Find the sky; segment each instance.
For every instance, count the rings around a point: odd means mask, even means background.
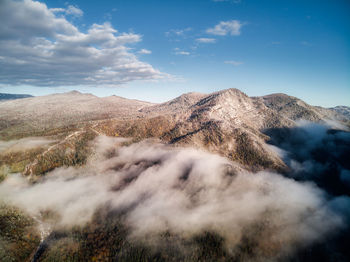
[[[350,106],[350,15],[350,0],[140,0],[93,1],[73,0],[19,1],[13,0],[0,0],[0,93],[22,93],[41,95],[76,90],[102,96],[116,95],[154,102],[163,102],[187,92],[209,93],[228,88],[237,88],[251,96],[259,96],[274,93],[285,93],[302,99],[308,103],[327,107],[342,105]]]

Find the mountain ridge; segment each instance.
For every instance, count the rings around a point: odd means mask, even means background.
[[[34,96],[27,94],[18,94],[4,93],[0,93],[0,102],[10,100],[20,99],[32,97]]]
[[[282,94],[275,94],[259,97],[250,97],[237,89],[225,89],[210,94],[192,93],[184,94],[164,103],[157,104],[115,96],[104,97],[100,98],[91,94],[86,94],[76,91],[2,102],[0,106],[0,139],[8,139],[15,136],[24,137],[30,134],[39,135],[54,129],[79,128],[86,126],[93,127],[97,131],[105,134],[131,137],[136,134],[141,138],[156,136],[168,142],[174,141],[181,142],[194,139],[209,128],[219,129],[222,133],[230,133],[234,130],[241,130],[263,143],[262,138],[266,139],[263,129],[273,128],[288,127],[296,125],[296,120],[306,120],[314,122],[320,122],[328,120],[337,121],[341,120],[346,124],[349,120],[344,116],[332,109],[312,106],[297,98]]]
[[[250,97],[237,89],[225,89],[210,94],[192,93],[184,94],[164,103],[157,104],[115,96],[101,98],[90,94],[86,94],[75,91],[44,96],[4,102],[0,104],[0,138],[5,140],[30,136],[54,135],[62,138],[69,137],[74,133],[83,131],[82,135],[73,140],[70,144],[75,144],[75,140],[86,141],[85,136],[91,138],[100,135],[128,137],[136,141],[154,137],[174,146],[188,146],[206,150],[210,152],[217,153],[240,163],[250,170],[261,170],[267,168],[281,170],[286,168],[281,158],[266,143],[270,138],[270,134],[265,130],[289,128],[297,125],[296,121],[302,119],[314,122],[337,121],[342,120],[344,125],[348,124],[347,120],[332,109],[311,106],[299,99],[285,94],[276,94],[260,97]],[[50,165],[44,168],[31,164],[32,170],[50,170]],[[68,159],[57,163],[75,163],[80,161]],[[54,150],[43,157],[45,158],[58,151]],[[80,151],[73,146],[71,152]],[[25,173],[33,173],[29,167]],[[60,157],[71,158],[72,154]],[[46,161],[38,160],[38,164]],[[44,159],[41,155],[38,159]]]

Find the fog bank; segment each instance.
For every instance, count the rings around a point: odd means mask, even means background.
[[[188,148],[174,148],[158,143],[147,141],[126,146],[120,146],[125,140],[100,136],[93,142],[97,152],[91,157],[86,166],[78,168],[58,168],[48,174],[40,181],[33,185],[20,175],[9,176],[0,186],[0,198],[4,201],[22,208],[32,215],[36,215],[43,211],[50,210],[56,215],[55,227],[68,227],[88,223],[98,208],[104,207],[118,215],[131,230],[128,238],[154,245],[161,242],[161,234],[165,232],[176,235],[183,239],[188,239],[205,232],[214,232],[223,238],[225,247],[228,252],[235,253],[247,238],[255,243],[252,249],[256,249],[256,253],[270,254],[273,258],[289,254],[316,241],[322,241],[325,237],[347,226],[347,212],[350,201],[347,197],[333,198],[310,182],[298,182],[275,173],[261,172],[256,174],[248,173],[236,164],[220,156]]]

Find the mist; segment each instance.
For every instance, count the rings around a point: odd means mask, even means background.
[[[331,197],[312,182],[297,181],[272,172],[249,173],[237,164],[217,155],[189,148],[175,148],[153,141],[146,141],[123,147],[125,140],[100,136],[93,143],[95,154],[91,156],[86,166],[77,168],[57,168],[48,174],[35,184],[31,184],[22,175],[12,175],[0,184],[0,198],[5,202],[19,207],[35,217],[48,210],[55,215],[51,225],[52,230],[86,224],[93,218],[94,214],[103,208],[116,215],[129,228],[128,239],[152,246],[162,245],[162,234],[167,233],[184,240],[209,232],[215,233],[223,239],[223,246],[229,254],[236,255],[247,241],[254,244],[251,248],[256,256],[261,255],[271,258],[286,257],[312,244],[320,242],[347,227],[349,197]],[[184,246],[181,252],[186,252]]]
[[[334,129],[330,126],[325,124],[318,124],[304,121],[298,123],[298,126],[294,128],[271,130],[270,134],[273,139],[269,142],[283,150],[280,154],[285,163],[290,167],[290,172],[286,175],[300,181],[312,181],[329,194],[335,196],[345,195],[350,196],[350,186],[349,182],[350,164],[349,158],[350,154],[350,132],[344,130]]]
[[[31,149],[41,147],[46,147],[56,141],[54,140],[53,140],[41,137],[29,137],[27,138],[23,138],[18,140],[2,141],[0,139],[0,153],[3,153],[16,152]]]

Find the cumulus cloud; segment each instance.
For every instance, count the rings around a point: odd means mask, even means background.
[[[215,43],[216,41],[216,39],[212,38],[200,38],[196,39],[197,42],[202,43]]]
[[[142,239],[149,243],[160,238],[163,233],[168,232],[186,240],[204,232],[214,232],[224,239],[227,250],[232,253],[239,253],[245,241],[256,244],[250,246],[254,254],[269,254],[270,258],[288,254],[298,247],[303,247],[315,241],[320,241],[325,235],[342,227],[343,223],[342,208],[349,200],[329,201],[323,192],[312,184],[297,182],[277,174],[264,172],[253,174],[244,171],[237,165],[222,157],[188,148],[174,148],[161,144],[145,142],[124,146],[120,144],[123,140],[100,136],[95,141],[96,153],[89,161],[86,167],[74,168],[59,168],[47,174],[45,178],[33,185],[28,184],[27,180],[17,175],[9,176],[0,186],[0,197],[9,203],[19,206],[34,215],[46,210],[56,212],[59,225],[74,225],[88,222],[99,207],[106,206],[116,214],[123,214],[125,222],[131,229],[129,239]]]
[[[244,62],[230,60],[228,61],[224,61],[225,64],[230,64],[236,66],[242,65],[243,63]]]
[[[171,77],[154,68],[150,64],[140,61],[127,45],[141,42],[141,35],[130,33],[120,33],[108,23],[100,24],[93,24],[85,33],[80,30],[63,16],[56,16],[57,11],[72,15],[79,16],[83,14],[81,10],[71,5],[66,9],[48,9],[44,3],[28,0],[21,1],[5,0],[0,2],[0,84],[5,85],[61,86],[68,85],[114,86],[136,80],[151,80]]]
[[[238,20],[230,20],[228,21],[221,21],[220,23],[216,25],[212,28],[207,29],[206,31],[208,34],[224,36],[228,35],[237,36],[241,34],[241,27],[244,25]]]

